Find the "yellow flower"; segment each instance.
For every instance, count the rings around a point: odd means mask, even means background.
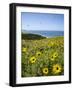
[[[33,63],[37,62],[36,61],[36,58],[34,56],[30,58],[30,62]]]
[[[52,42],[49,42],[48,46],[51,47],[54,45],[54,42],[50,41]]]
[[[56,64],[54,65],[52,70],[54,74],[56,74],[60,73],[62,69],[61,66],[62,65]]]
[[[22,50],[22,52],[26,52],[27,50],[28,49],[23,47]]]
[[[55,59],[56,58],[52,56],[51,55],[50,60],[54,61]]]
[[[56,52],[54,52],[53,56],[54,58],[58,57],[58,53]]]
[[[44,75],[48,74],[49,70],[48,72],[48,68],[43,68],[42,72],[43,70],[43,74],[46,74]]]
[[[39,56],[41,55],[41,52],[37,52],[36,55]]]
[[[58,54],[59,53],[55,52],[51,55],[50,60],[54,61],[57,56],[58,58]]]

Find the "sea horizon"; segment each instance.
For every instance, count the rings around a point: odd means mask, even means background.
[[[64,31],[57,31],[49,30],[51,31],[45,30],[34,30],[36,31],[32,30],[28,31],[26,30],[22,30],[22,33],[28,34],[28,33],[32,34],[36,34],[47,37],[51,37],[60,36],[64,36]]]

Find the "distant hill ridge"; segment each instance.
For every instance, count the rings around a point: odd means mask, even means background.
[[[43,39],[47,37],[45,37],[40,35],[34,34],[29,34],[31,33],[26,34],[22,33],[22,39],[35,40],[36,39],[40,40],[38,39]]]

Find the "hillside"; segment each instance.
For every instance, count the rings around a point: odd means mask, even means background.
[[[40,35],[34,34],[29,34],[31,33],[27,34],[22,33],[22,39],[24,39],[35,40],[36,39],[37,40],[47,38]]]

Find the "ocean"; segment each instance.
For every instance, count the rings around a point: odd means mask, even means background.
[[[64,31],[44,31],[46,30],[42,31],[31,31],[33,30],[28,31],[22,30],[23,33],[27,33],[36,34],[47,37],[55,37],[60,36],[64,36]]]

